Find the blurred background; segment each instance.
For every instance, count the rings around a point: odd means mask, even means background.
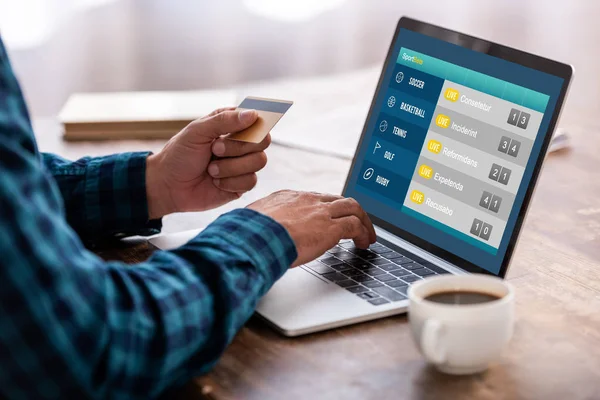
[[[73,92],[221,89],[231,88],[238,100],[246,94],[295,100],[294,106],[273,132],[273,140],[282,146],[270,146],[268,166],[262,172],[256,189],[224,207],[204,213],[175,214],[165,217],[163,233],[200,227],[228,209],[242,206],[275,190],[285,188],[340,193],[382,65],[398,19],[406,15],[575,65],[576,75],[559,124],[568,131],[573,146],[547,163],[544,176],[551,182],[537,190],[540,201],[552,201],[558,207],[573,201],[571,183],[581,181],[584,186],[595,180],[588,174],[564,174],[564,164],[591,173],[598,157],[588,138],[600,129],[595,117],[600,114],[600,23],[600,1],[500,0],[73,0],[0,0],[0,34],[6,44],[29,104],[39,148],[72,159],[124,151],[161,150],[165,140],[147,141],[65,142],[56,116],[69,96]],[[574,212],[554,229],[562,236],[559,226],[571,226],[573,220],[586,219],[580,225],[582,234],[600,233],[594,220]],[[591,196],[574,196],[582,203],[595,210],[598,206]],[[550,216],[541,215],[533,224]]]
[[[417,0],[162,0],[0,0],[0,32],[8,48],[34,117],[54,117],[71,92],[82,91],[169,90],[223,88],[244,83],[281,78],[306,77],[344,73],[370,67],[375,68],[382,64],[398,18],[406,15],[574,64],[576,68],[576,77],[566,109],[574,107],[592,117],[600,98],[598,42],[600,38],[600,3],[595,1],[497,0],[457,0],[451,1]]]

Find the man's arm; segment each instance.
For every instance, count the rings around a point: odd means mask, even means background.
[[[0,390],[1,398],[154,398],[171,386],[183,383],[211,368],[236,333],[253,312],[258,300],[290,266],[310,261],[344,238],[353,238],[363,249],[375,240],[375,234],[366,214],[355,201],[338,196],[309,193],[279,192],[251,205],[251,209],[237,210],[222,216],[188,244],[169,252],[157,252],[147,262],[131,266],[116,262],[104,262],[85,249],[62,215],[60,198],[51,180],[40,168],[37,158],[9,140],[0,140],[0,253]],[[0,137],[4,127],[0,123]]]
[[[146,162],[149,152],[138,153],[125,153],[95,158],[87,157],[71,162],[53,154],[42,153],[44,164],[56,183],[64,203],[67,221],[72,228],[84,239],[97,239],[102,236],[123,235],[149,235],[160,233],[161,219],[149,220],[148,215],[146,188]]]
[[[211,367],[233,336],[252,313],[258,300],[297,257],[294,244],[286,230],[270,218],[251,210],[240,210],[224,215],[188,244],[172,252],[156,252],[148,262],[129,267],[119,263],[106,263],[83,248],[77,236],[64,221],[53,182],[43,173],[35,156],[24,151],[11,141],[0,140],[0,217],[2,224],[0,231],[0,279],[2,286],[0,293],[0,391],[5,398],[33,397],[88,398],[152,398],[171,385],[187,380]]]
[[[0,42],[0,280],[0,398],[146,398],[156,396],[173,383],[182,382],[210,368],[237,331],[252,313],[258,299],[297,257],[295,245],[285,228],[268,217],[251,210],[240,210],[224,215],[188,244],[172,252],[157,252],[147,262],[133,266],[104,262],[83,247],[79,238],[65,220],[61,193],[40,162],[23,99]],[[145,156],[126,155],[71,163],[52,158],[51,167],[64,187],[73,187],[67,203],[71,208],[86,207],[76,225],[111,231],[119,226],[94,219],[142,222],[149,219],[144,191],[114,191],[114,186],[139,188],[144,185]],[[106,214],[112,208],[116,217]],[[89,209],[105,211],[99,215]],[[74,185],[65,184],[71,178]]]
[[[36,149],[24,102],[9,66],[0,40],[0,280],[0,398],[154,398],[172,384],[183,382],[211,367],[237,331],[252,313],[258,299],[291,264],[297,265],[315,258],[343,238],[352,238],[362,248],[375,241],[375,233],[366,214],[355,201],[337,196],[281,192],[254,203],[250,209],[237,210],[223,216],[185,246],[170,252],[157,252],[146,262],[133,266],[103,261],[85,249],[65,219],[61,194],[51,176],[44,170]],[[212,206],[237,197],[256,183],[254,172],[264,161],[240,147],[218,149],[211,136],[251,122],[238,113],[217,114],[182,133],[187,154],[182,165],[172,165],[176,157],[158,158],[159,164],[174,172],[164,183],[179,180],[169,191],[173,195],[154,204],[158,216],[172,210]],[[219,172],[190,182],[185,178],[195,154],[208,146],[222,157],[239,157],[247,162],[241,164],[232,158],[218,160]],[[180,140],[170,141],[171,154],[182,154]],[[198,201],[197,193],[211,193],[212,197]],[[204,171],[208,162],[204,160],[195,169]]]

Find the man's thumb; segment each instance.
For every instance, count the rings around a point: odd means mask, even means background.
[[[249,127],[256,121],[258,114],[255,110],[231,110],[221,112],[211,117],[198,122],[198,127],[202,132],[198,132],[203,136],[214,138],[217,138],[223,135],[240,131]]]

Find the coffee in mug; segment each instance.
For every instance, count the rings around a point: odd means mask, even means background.
[[[458,305],[486,303],[492,301],[498,300],[501,298],[494,294],[476,291],[468,291],[451,291],[435,293],[429,295],[424,299],[436,303]]]

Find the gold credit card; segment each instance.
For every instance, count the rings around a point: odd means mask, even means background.
[[[229,139],[254,143],[258,143],[262,141],[292,105],[292,101],[254,97],[249,96],[244,99],[237,108],[237,110],[253,109],[257,111],[258,117],[255,123],[251,126],[239,132],[233,133],[226,137]]]

